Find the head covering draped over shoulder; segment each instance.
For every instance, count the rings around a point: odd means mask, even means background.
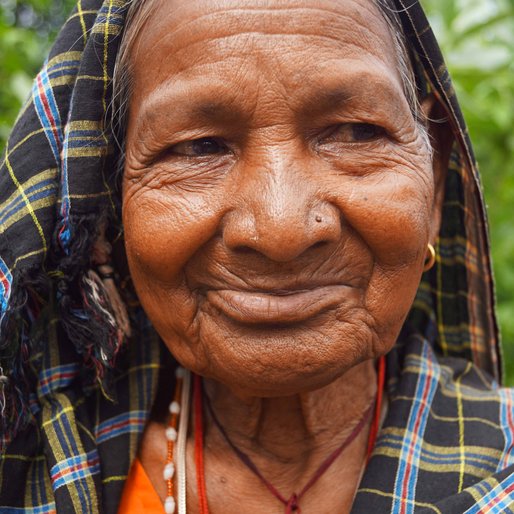
[[[0,365],[13,376],[7,388],[8,398],[2,422],[7,434],[30,417],[27,406],[28,367],[40,375],[44,366],[40,356],[33,360],[42,347],[46,334],[34,331],[39,319],[49,307],[59,312],[59,322],[64,333],[59,334],[58,347],[72,347],[86,366],[93,366],[100,378],[111,364],[121,342],[118,330],[98,308],[105,298],[93,298],[93,292],[84,280],[90,267],[91,248],[102,222],[117,223],[119,210],[119,193],[114,182],[116,148],[108,119],[112,93],[111,80],[124,21],[126,1],[81,1],[63,28],[41,71],[34,82],[30,98],[24,106],[11,134],[2,159],[0,191],[1,221],[0,238],[1,307]],[[23,420],[16,419],[21,412]]]
[[[120,192],[116,170],[120,157],[111,122],[112,78],[128,5],[127,0],[79,0],[33,85],[31,96],[21,111],[0,162],[0,365],[9,382],[0,387],[0,436],[4,459],[0,484],[0,506],[37,509],[30,512],[116,512],[121,490],[156,393],[158,372],[165,357],[143,311],[135,304],[130,310],[133,337],[125,342],[106,294],[90,276],[92,247],[103,225],[111,239],[120,237]],[[500,362],[486,218],[478,173],[469,138],[443,59],[418,1],[395,0],[417,75],[418,89],[433,92],[447,113],[455,140],[446,180],[444,205],[435,266],[424,275],[398,344],[388,357],[390,409],[354,505],[354,512],[411,512],[424,506],[431,512],[459,512],[506,494],[508,470],[514,458],[508,435],[512,430],[512,397],[498,389]]]

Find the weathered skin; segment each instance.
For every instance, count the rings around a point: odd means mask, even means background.
[[[170,350],[183,365],[206,378],[206,390],[227,431],[285,496],[300,489],[323,460],[350,432],[376,394],[374,360],[392,347],[413,300],[422,271],[428,243],[435,240],[439,225],[443,167],[437,155],[432,161],[404,95],[391,36],[381,14],[370,1],[286,0],[275,2],[256,0],[161,0],[156,5],[132,53],[134,87],[130,105],[123,193],[123,219],[127,254],[132,278],[145,311]],[[206,453],[207,489],[211,513],[283,513],[283,508],[234,455],[207,418]],[[367,428],[300,503],[305,514],[349,511],[364,462]],[[166,495],[161,475],[165,457],[164,427],[154,422],[148,427],[141,452],[142,460],[160,495]],[[192,451],[189,445],[189,512],[197,512]]]

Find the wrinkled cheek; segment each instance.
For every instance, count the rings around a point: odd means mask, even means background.
[[[421,191],[412,186],[416,183],[397,176],[390,179],[378,181],[374,184],[364,184],[353,187],[351,197],[343,198],[340,202],[340,208],[344,220],[363,240],[374,255],[375,263],[386,268],[398,268],[420,263],[425,253],[429,235],[431,221],[430,216],[433,191]]]
[[[146,273],[135,264],[131,270],[132,279],[138,298],[148,318],[159,335],[172,354],[183,364],[192,362],[196,359],[201,359],[202,353],[199,349],[199,328],[197,315],[199,307],[198,298],[189,288],[183,274],[179,274],[173,284],[156,281],[148,277]]]
[[[199,306],[197,297],[188,288],[184,280],[183,282],[172,287],[159,284],[145,283],[142,289],[137,291],[141,304],[153,326],[171,353],[185,366],[192,369],[193,364],[203,365],[204,353],[199,340],[199,325],[197,315]]]
[[[372,318],[380,348],[376,348],[377,354],[389,351],[394,344],[411,307],[419,284],[430,231],[433,190],[424,183],[403,175],[395,174],[389,177],[381,177],[373,182],[364,180],[353,187],[348,197],[341,199],[340,208],[344,221],[354,230],[370,250],[374,260],[374,265],[365,298],[365,305]]]
[[[193,196],[186,200],[174,198],[169,199],[163,194],[148,194],[124,205],[123,216],[126,252],[131,273],[139,275],[139,280],[173,285],[180,282],[184,267],[188,261],[216,232],[220,217],[217,212],[215,202],[207,202],[203,196]]]
[[[176,199],[170,200],[164,195],[150,192],[123,204],[123,216],[126,252],[132,281],[143,308],[159,334],[174,353],[173,346],[187,335],[188,340],[195,341],[195,317],[198,307],[196,297],[187,284],[184,271],[189,260],[216,232],[219,222],[214,198],[209,202],[193,195],[186,200]]]
[[[162,338],[168,344],[172,344],[179,338],[186,336],[193,341],[196,330],[195,325],[195,320],[198,309],[198,299],[189,289],[185,281],[182,280],[172,286],[155,283],[145,283],[142,288],[136,288],[138,296],[145,311],[154,327]]]
[[[412,251],[414,260],[405,257],[401,258],[395,257],[399,265],[384,265],[380,263],[376,263],[372,274],[370,284],[366,293],[365,304],[374,322],[381,348],[378,353],[384,353],[390,350],[395,343],[405,320],[412,306],[420,282],[423,256],[416,256],[416,247]]]

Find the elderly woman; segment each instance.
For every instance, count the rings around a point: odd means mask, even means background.
[[[466,131],[437,45],[417,2],[357,0],[145,0],[80,0],[35,83],[6,148],[0,173],[2,304],[0,398],[2,433],[0,512],[211,513],[447,513],[510,512],[514,502],[513,393],[501,388],[486,224],[477,173]]]

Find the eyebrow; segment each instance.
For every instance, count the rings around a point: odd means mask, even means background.
[[[236,121],[249,116],[235,105],[235,96],[227,99],[226,95],[207,93],[204,88],[193,84],[193,87],[185,88],[180,87],[163,94],[159,91],[154,91],[144,100],[139,113],[137,125],[142,125],[158,123],[168,119],[171,124],[175,120],[194,120],[201,123],[213,123]],[[213,99],[213,95],[219,97]]]
[[[323,116],[337,110],[343,109],[347,106],[351,107],[357,105],[360,110],[371,114],[379,112],[390,115],[396,113],[405,108],[406,112],[412,113],[410,107],[400,84],[397,84],[387,76],[381,73],[371,73],[368,69],[363,73],[357,73],[340,77],[315,91],[311,91],[304,99],[301,107],[298,111],[303,117],[312,117]],[[377,98],[384,98],[384,94],[388,100],[377,102]]]
[[[230,107],[225,103],[221,101],[213,101],[207,100],[191,105],[190,110],[190,114],[192,117],[196,117],[200,119],[213,122],[222,119],[229,119],[237,117],[240,118],[242,113],[235,107]]]
[[[179,80],[171,87],[156,90],[145,99],[139,113],[140,122],[154,124],[165,122],[173,125],[174,121],[180,123],[184,121],[192,126],[204,123],[210,125],[237,123],[243,122],[251,117],[251,112],[240,107],[240,92],[225,82],[220,82],[218,87],[208,92],[203,84]],[[392,110],[398,107],[398,101],[403,94],[383,74],[370,74],[368,69],[364,77],[359,73],[343,76],[321,88],[321,84],[307,92],[295,112],[305,117],[320,116],[349,104],[356,98],[371,107],[374,89],[386,88],[390,101],[379,107],[384,110],[388,105]],[[356,84],[362,84],[363,79],[366,83],[356,91]]]
[[[326,113],[326,112],[343,106],[349,103],[354,95],[349,92],[347,87],[335,87],[333,88],[323,89],[310,96],[305,102],[302,109],[302,112],[308,115],[314,115]]]

